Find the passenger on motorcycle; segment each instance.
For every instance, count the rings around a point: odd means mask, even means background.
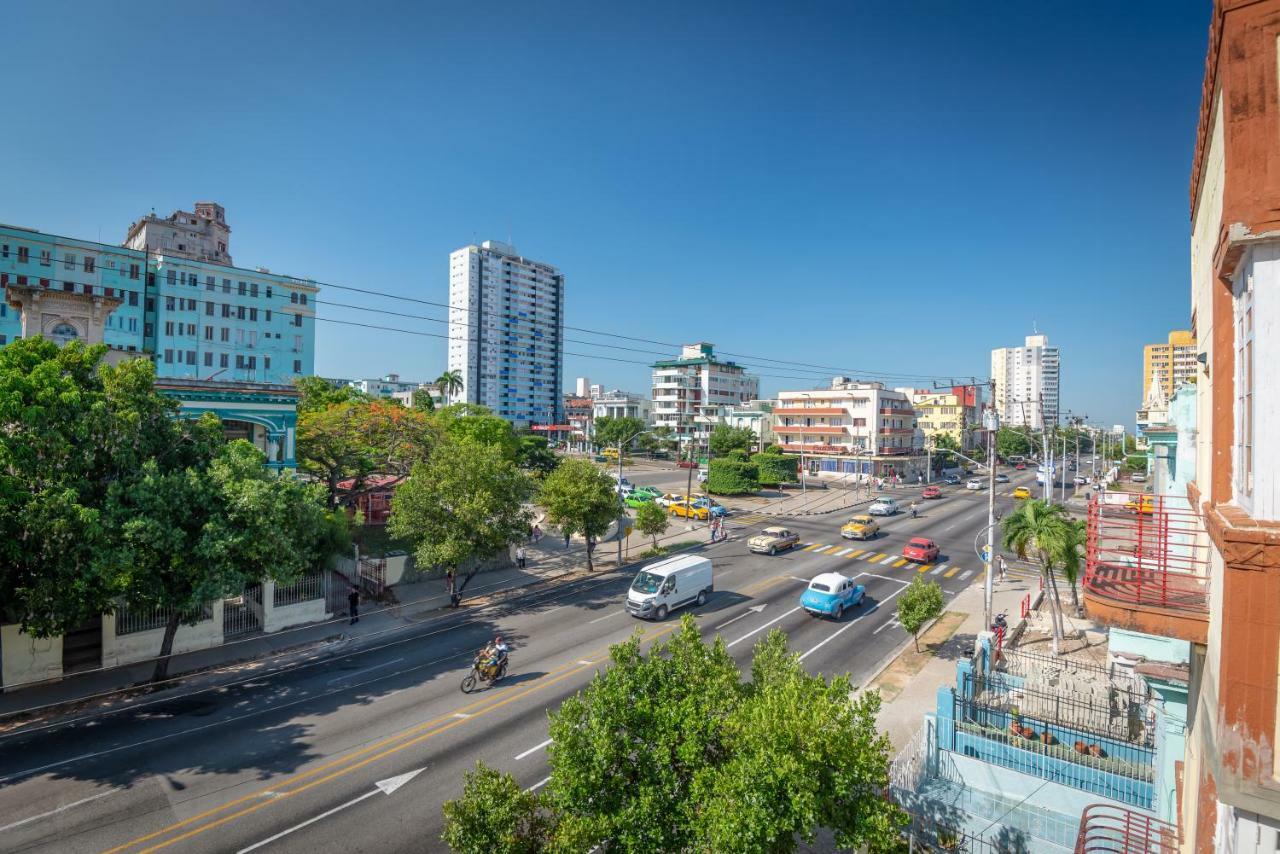
[[[484,662],[485,677],[491,678],[498,670],[502,662],[507,659],[509,648],[500,636],[496,636],[494,640],[483,649],[480,657]]]

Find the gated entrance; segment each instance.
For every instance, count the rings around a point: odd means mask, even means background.
[[[224,599],[223,604],[223,632],[224,640],[261,631],[263,618],[262,599],[262,585],[256,582],[247,586],[240,596]]]

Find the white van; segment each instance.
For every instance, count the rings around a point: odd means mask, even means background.
[[[626,608],[634,616],[646,619],[664,620],[669,611],[691,603],[702,606],[714,590],[712,564],[709,558],[691,555],[670,558],[648,566],[640,570],[629,589]]]

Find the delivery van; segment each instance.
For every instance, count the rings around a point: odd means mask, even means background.
[[[662,621],[670,611],[688,604],[704,605],[714,589],[712,563],[708,558],[692,555],[683,555],[648,565],[639,571],[628,592],[626,608],[635,617]]]

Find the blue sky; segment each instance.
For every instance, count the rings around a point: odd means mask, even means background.
[[[0,58],[10,114],[0,142],[0,221],[116,243],[134,218],[211,198],[227,207],[236,264],[443,302],[447,294],[447,254],[470,241],[510,238],[525,255],[559,265],[567,277],[566,319],[571,326],[668,342],[710,340],[764,374],[763,391],[809,387],[831,375],[987,375],[991,347],[1019,344],[1035,322],[1063,352],[1063,407],[1109,423],[1130,423],[1140,396],[1141,345],[1188,323],[1188,184],[1210,3],[938,3],[419,3],[19,4],[6,12],[7,45]],[[316,371],[325,375],[433,378],[444,368],[444,340],[320,322]],[[646,391],[650,372],[643,364],[570,356],[565,375]],[[569,351],[646,363],[669,348],[630,341],[645,353],[610,349],[616,338],[569,331]],[[440,333],[441,324],[322,305],[321,316]],[[328,289],[322,300],[440,318],[443,310]]]

